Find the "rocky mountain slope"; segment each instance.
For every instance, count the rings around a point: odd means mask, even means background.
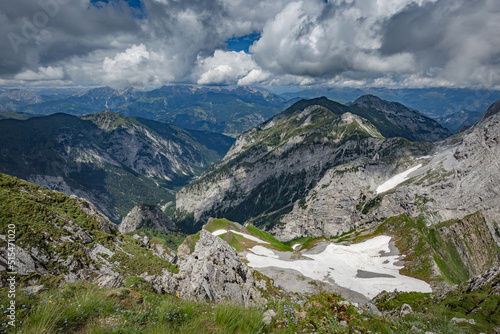
[[[383,138],[405,133],[407,136],[416,137],[419,131],[430,131],[429,127],[409,129],[399,125],[406,116],[397,112],[399,119],[398,123],[388,117],[390,111],[378,110],[373,107],[357,106],[347,107],[324,98],[300,101],[260,126],[241,135],[222,161],[207,172],[202,178],[179,191],[176,198],[177,208],[180,214],[188,215],[193,213],[195,222],[206,220],[208,216],[224,217],[238,221],[251,221],[260,226],[267,225],[269,229],[284,215],[290,212],[295,204],[303,202],[306,196],[329,171],[338,170],[340,175],[351,169],[358,170],[358,165],[367,166],[373,165],[384,176],[392,172],[390,165],[396,162],[407,163],[410,157],[427,155],[433,146],[427,142],[412,143],[403,138]],[[387,110],[394,105],[378,99],[378,107],[388,105]],[[407,122],[414,121],[415,114],[411,112]],[[437,134],[442,133],[442,128],[437,125]],[[372,122],[358,115],[370,117]],[[356,213],[353,213],[352,220],[357,220]],[[366,97],[370,102],[376,98]]]
[[[276,232],[285,238],[305,234],[319,235],[340,233],[354,228],[357,221],[376,221],[404,213],[410,216],[424,215],[429,223],[459,218],[478,211],[484,214],[492,231],[498,228],[500,220],[498,208],[499,194],[497,185],[500,181],[499,176],[498,154],[500,149],[497,136],[500,130],[500,116],[492,111],[498,110],[498,103],[491,106],[481,121],[468,130],[436,145],[428,155],[407,157],[406,163],[388,164],[384,162],[373,164],[360,163],[331,170],[325,176],[308,194],[301,203],[295,203],[293,210],[283,220],[282,230]],[[395,175],[411,167],[417,168],[409,176],[409,180],[383,191],[377,191],[382,184],[390,180]]]
[[[1,200],[0,227],[0,271],[7,270],[8,249],[9,245],[13,246],[15,257],[13,270],[20,275],[19,279],[24,281],[39,282],[51,277],[58,277],[61,281],[72,282],[78,280],[91,281],[108,286],[118,286],[123,283],[123,273],[132,274],[140,274],[147,271],[161,272],[161,267],[175,271],[175,266],[168,261],[152,255],[131,237],[119,235],[116,226],[111,222],[91,204],[83,200],[69,197],[61,193],[49,190],[4,174],[0,174],[0,196]],[[14,242],[7,239],[8,226],[14,226],[15,236]],[[134,257],[141,259],[141,264],[135,263]],[[7,277],[2,274],[2,285]]]
[[[207,298],[213,301],[229,300],[247,305],[261,300],[261,294],[256,287],[252,271],[241,262],[237,252],[224,241],[208,232],[202,231],[193,254],[186,256],[180,263],[174,252],[155,240],[149,241],[119,233],[114,225],[90,203],[42,188],[10,176],[0,174],[0,271],[7,271],[9,246],[7,235],[9,223],[14,225],[16,230],[15,252],[16,260],[12,271],[17,271],[21,280],[40,283],[51,277],[56,277],[63,282],[74,282],[78,280],[94,282],[102,286],[119,287],[124,285],[124,279],[129,276],[143,276],[146,281],[150,281],[158,292],[182,293],[182,298],[203,300]],[[6,277],[2,275],[1,285],[6,284]]]
[[[374,95],[389,101],[397,101],[402,104],[418,111],[424,115],[434,119],[454,133],[463,126],[467,125],[471,125],[478,121],[483,113],[491,104],[500,99],[500,91],[494,90],[442,88],[403,89],[392,89],[381,87],[348,88],[324,87],[313,87],[300,91],[296,91],[282,94],[283,98],[290,99],[299,97],[308,99],[320,96],[324,96],[334,99],[341,99],[347,101],[353,101],[362,95]],[[461,124],[457,124],[459,119]]]
[[[182,212],[193,215],[195,221],[211,216],[225,217],[242,222],[249,222],[271,229],[281,241],[303,236],[332,236],[401,214],[413,217],[423,214],[428,223],[458,218],[479,211],[483,213],[494,236],[500,236],[496,230],[500,220],[498,208],[499,198],[499,148],[497,135],[500,131],[498,103],[493,105],[479,122],[468,130],[437,144],[425,143],[413,143],[401,138],[383,139],[375,127],[365,120],[360,122],[347,114],[338,117],[330,111],[331,118],[316,115],[312,110],[326,110],[316,105],[301,109],[305,102],[300,102],[299,107],[280,114],[265,124],[242,135],[232,147],[222,162],[209,171],[199,180],[177,193],[177,208]],[[342,124],[358,124],[357,130],[350,132],[342,128]],[[390,113],[391,107],[384,103],[385,113]],[[281,124],[290,124],[288,128]]]
[[[485,110],[479,111],[470,111],[462,110],[457,112],[436,118],[437,121],[445,127],[454,133],[461,131],[465,127],[471,126],[479,120],[480,120]]]
[[[166,217],[162,210],[158,206],[143,204],[134,207],[123,219],[118,228],[121,233],[128,233],[143,228],[153,229],[164,233],[176,230],[176,228],[172,221]]]
[[[174,199],[171,189],[186,183],[222,157],[232,143],[232,139],[223,135],[204,132],[185,130],[162,123],[138,118],[128,118],[116,113],[107,111],[83,117],[78,117],[62,114],[32,118],[24,121],[10,120],[0,120],[0,172],[16,176],[48,188],[87,199],[114,221],[119,222],[123,216],[139,203],[164,204]]]
[[[31,104],[35,104],[43,102],[43,98],[36,94],[27,90],[21,89],[12,89],[14,90],[9,90],[0,94],[0,110],[11,111],[20,111]]]
[[[389,133],[384,135],[387,137],[392,137],[399,136],[407,139],[411,141],[429,141],[433,142],[445,139],[451,135],[450,131],[442,127],[438,122],[423,115],[419,112],[415,110],[411,110],[400,103],[385,101],[373,95],[364,95],[354,101],[349,107],[356,110],[351,112],[356,113],[372,122],[378,128],[383,132],[384,126],[379,124],[380,120],[385,118],[391,123],[397,127]],[[372,111],[363,111],[363,109],[375,110],[383,114],[379,115]]]

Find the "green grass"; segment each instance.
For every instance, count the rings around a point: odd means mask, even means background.
[[[205,230],[212,232],[219,230],[233,230],[254,236],[268,242],[268,244],[260,244],[263,246],[273,248],[282,251],[292,251],[291,247],[284,244],[277,240],[268,233],[250,225],[243,227],[224,218],[220,219],[210,219],[208,223],[204,227]],[[240,252],[245,250],[254,246],[255,242],[235,233],[225,233],[218,236],[226,241],[230,245]]]
[[[204,229],[210,232],[213,232],[217,230],[223,229],[227,230],[232,229],[239,231],[240,228],[232,222],[224,218],[220,219],[210,219],[208,223],[205,225]]]
[[[269,242],[271,247],[281,251],[293,251],[293,249],[288,245],[284,243],[282,243],[276,239],[271,235],[268,232],[260,230],[257,228],[251,225],[247,225],[246,228],[249,233],[250,231],[250,234],[255,236],[261,239]]]
[[[480,213],[476,213],[459,220],[455,220],[444,222],[428,227],[422,217],[410,218],[404,215],[389,218],[379,226],[372,235],[366,235],[362,238],[367,238],[375,235],[386,234],[394,237],[398,248],[405,256],[405,267],[400,271],[404,274],[428,281],[435,280],[443,280],[451,284],[458,284],[467,280],[474,275],[463,262],[456,245],[460,244],[462,249],[469,258],[473,259],[479,255],[489,257],[489,263],[493,264],[498,257],[499,249],[494,242],[480,249],[471,249],[468,245],[468,240],[483,240],[483,231],[487,231],[486,223]],[[453,237],[441,231],[443,229],[462,222],[474,227],[469,235],[461,235]],[[437,278],[434,272],[434,262],[438,267],[441,274]],[[483,272],[490,267],[479,269]]]
[[[45,255],[50,259],[40,263],[51,274],[57,276],[67,273],[67,267],[61,265],[55,259],[64,260],[73,255],[73,261],[82,264],[93,264],[99,266],[88,256],[88,250],[97,242],[115,253],[109,260],[120,262],[115,269],[126,274],[140,274],[147,271],[151,274],[160,273],[163,268],[175,272],[178,268],[166,261],[152,255],[151,251],[139,246],[138,241],[127,235],[121,235],[116,230],[112,230],[112,234],[105,233],[101,228],[101,217],[88,215],[83,209],[87,203],[79,199],[69,197],[61,193],[48,190],[35,185],[0,173],[0,234],[6,234],[8,225],[14,223],[16,231],[16,244],[25,249],[37,248],[40,255]],[[71,225],[81,227],[93,240],[86,244],[62,227]],[[45,279],[40,273],[21,277],[22,280],[33,279]],[[0,240],[0,247],[5,247],[5,242]],[[73,242],[65,238],[73,238]]]
[[[248,334],[257,333],[350,333],[357,331],[364,333],[368,331],[383,333],[409,333],[410,325],[442,333],[465,333],[458,326],[451,324],[446,317],[440,319],[429,314],[415,314],[410,317],[392,320],[388,318],[379,317],[367,312],[359,313],[352,305],[343,305],[343,299],[336,294],[322,294],[311,297],[303,303],[295,303],[285,299],[271,300],[265,305],[256,305],[246,308],[236,304],[228,303],[215,304],[201,301],[183,300],[172,294],[161,295],[151,292],[151,287],[139,278],[129,277],[126,288],[111,289],[99,288],[94,285],[80,282],[50,289],[37,294],[19,292],[17,296],[18,308],[15,332],[4,325],[0,329],[9,333],[79,333],[83,334],[98,333],[215,333],[219,334],[232,333]],[[271,309],[277,314],[268,326],[263,323],[264,312]],[[6,289],[2,288],[0,292],[0,302],[3,306],[6,299]],[[348,326],[341,326],[344,320]]]
[[[444,332],[468,333],[471,332],[477,333],[481,332],[492,333],[494,328],[500,323],[500,296],[491,293],[492,287],[500,278],[498,276],[493,282],[485,286],[482,290],[469,292],[465,289],[465,285],[454,290],[445,295],[439,297],[425,293],[408,292],[394,294],[392,293],[384,295],[375,300],[377,307],[382,311],[398,310],[404,304],[409,304],[412,308],[414,313],[397,320],[398,327],[403,330],[409,330],[413,325],[425,331],[430,331],[437,328],[439,333]],[[455,317],[458,318],[473,319],[477,325],[472,325],[463,323],[459,325],[453,325],[450,320]]]
[[[175,251],[177,251],[178,247],[186,238],[186,234],[181,232],[170,232],[166,233],[159,231],[155,229],[146,228],[142,228],[128,233],[127,234],[132,236],[136,234],[142,237],[146,236],[151,240],[154,238],[161,242],[163,244]]]

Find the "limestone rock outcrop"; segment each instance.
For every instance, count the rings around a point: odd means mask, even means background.
[[[175,226],[173,222],[165,216],[161,209],[157,206],[153,205],[142,204],[134,207],[122,221],[118,228],[121,233],[131,232],[141,228],[151,228],[163,232],[167,232],[175,230]]]
[[[196,244],[194,252],[186,257],[179,265],[179,272],[175,274],[165,272],[160,276],[143,276],[144,280],[151,283],[155,291],[160,293],[165,292],[178,294],[181,298],[212,301],[217,302],[227,300],[246,305],[263,300],[261,294],[255,286],[253,271],[240,261],[237,251],[223,240],[207,231],[203,230],[200,233],[200,239]]]

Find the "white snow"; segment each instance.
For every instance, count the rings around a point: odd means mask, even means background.
[[[274,258],[278,259],[279,257],[279,255],[275,254],[272,250],[262,246],[254,246],[254,247],[250,249],[250,251],[257,255],[265,256],[270,258]]]
[[[378,187],[377,186],[376,193],[378,194],[382,193],[394,188],[398,185],[409,179],[408,175],[422,167],[422,164],[420,164],[407,170],[401,173],[394,176],[382,184]]]
[[[218,236],[223,234],[228,232],[226,231],[228,230],[221,229],[219,230],[217,230],[213,232],[211,232],[214,236]]]
[[[269,244],[269,242],[265,241],[262,240],[254,236],[240,232],[234,230],[230,230],[231,233],[234,233],[242,236],[247,239],[260,243]],[[229,231],[224,229],[220,229],[213,232],[212,233],[213,235],[218,236],[228,232]]]
[[[399,270],[403,267],[395,265],[398,260],[399,256],[381,256],[380,252],[389,252],[390,236],[379,236],[364,242],[348,246],[329,244],[324,251],[318,254],[301,253],[307,260],[302,259],[287,261],[276,258],[275,253],[271,254],[258,248],[255,252],[247,254],[248,265],[253,268],[276,267],[297,270],[305,276],[317,280],[328,282],[332,280],[339,286],[358,292],[371,299],[383,290],[390,291],[396,290],[405,291],[432,292],[431,288],[426,282],[399,274]],[[369,278],[357,277],[359,269],[371,273],[376,277]]]
[[[300,243],[296,243],[298,244],[294,244],[292,247],[293,250],[295,251],[297,248],[298,247],[300,246]]]

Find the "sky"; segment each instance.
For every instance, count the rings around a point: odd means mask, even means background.
[[[500,89],[500,1],[494,0],[192,0],[3,0],[0,12],[0,86],[72,86],[151,87],[169,84],[230,85],[250,85],[263,87],[306,86],[413,88],[444,87]]]

